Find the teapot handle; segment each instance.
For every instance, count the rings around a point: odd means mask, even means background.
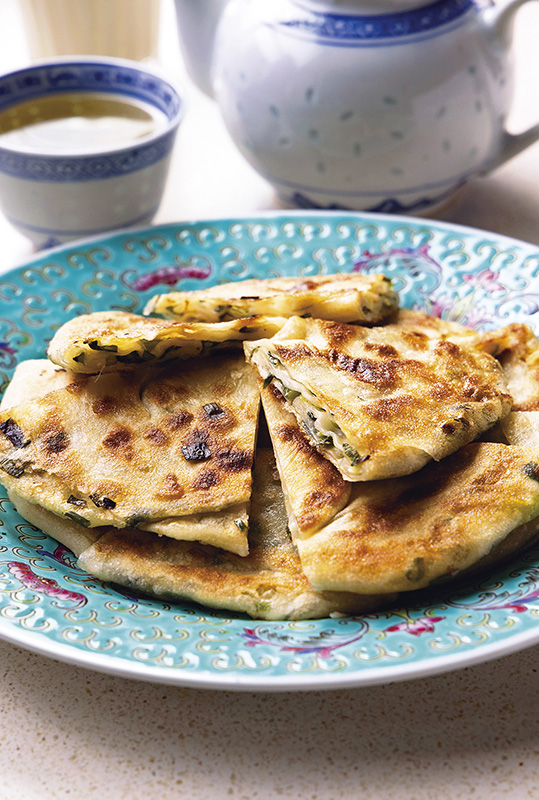
[[[498,153],[485,169],[484,173],[490,172],[515,156],[539,140],[539,123],[518,134],[512,134],[507,131],[503,133]],[[510,1],[494,8],[487,9],[484,13],[486,23],[498,40],[509,46],[515,14],[522,6],[531,0],[508,0]]]

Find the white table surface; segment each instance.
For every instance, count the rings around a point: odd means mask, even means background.
[[[135,800],[139,798],[237,800],[288,798],[295,800],[428,800],[468,798],[516,799],[539,798],[539,646],[475,667],[425,679],[347,691],[270,694],[202,691],[137,682],[97,673],[39,656],[0,641],[0,800],[34,800],[38,798],[98,798]],[[244,162],[227,137],[213,103],[198,92],[187,80],[177,51],[170,0],[166,0],[161,42],[161,63],[171,77],[182,82],[189,97],[189,111],[180,132],[164,200],[155,222],[236,216],[278,207],[271,188]],[[446,220],[499,232],[539,244],[539,148],[537,144],[489,177],[471,182],[457,204],[443,215]],[[522,9],[516,30],[518,89],[513,124],[518,130],[539,117],[539,3]],[[0,0],[0,73],[26,64],[30,61],[15,0]],[[0,216],[0,273],[31,257],[31,245]]]

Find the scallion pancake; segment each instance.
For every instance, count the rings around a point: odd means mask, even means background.
[[[500,365],[492,356],[473,347],[461,347],[452,341],[427,336],[423,333],[393,325],[370,328],[296,317],[289,320],[279,333],[269,339],[243,343],[247,357],[257,368],[266,386],[271,381],[284,397],[288,407],[318,450],[350,481],[363,481],[409,474],[421,468],[432,459],[440,460],[476,438],[508,413],[512,403]]]
[[[489,555],[491,566],[532,540],[539,530],[539,450],[494,443],[472,443],[437,464],[430,464],[418,473],[389,481],[385,480],[356,484],[349,503],[330,523],[310,537],[297,540],[301,564],[312,586],[318,590],[367,593],[403,592],[423,588],[436,581],[452,577],[476,565]]]
[[[203,290],[173,292],[153,297],[144,309],[145,314],[156,313],[166,318],[190,322],[198,321],[213,322],[262,315],[281,317],[299,316],[303,315],[346,322],[378,323],[385,319],[398,305],[398,297],[392,286],[390,279],[380,274],[367,275],[355,272],[348,274],[322,275],[282,278],[252,279],[222,284]]]
[[[350,497],[352,484],[344,479],[335,466],[320,454],[303,433],[294,415],[287,410],[283,395],[271,384],[261,390],[262,404],[278,467],[289,518],[289,526],[294,538],[310,536],[330,521],[347,503]]]
[[[63,520],[45,509],[23,501],[16,495],[10,496],[17,510],[24,518],[74,551],[79,556],[78,565],[100,580],[107,581],[169,601],[195,601],[216,609],[246,613],[257,619],[313,619],[338,614],[360,614],[370,612],[395,601],[396,595],[370,596],[336,592],[315,592],[302,572],[297,553],[288,533],[283,498],[271,450],[257,450],[254,472],[254,487],[249,536],[249,556],[241,557],[208,545],[174,540],[141,530],[104,528],[89,530],[68,520]]]
[[[539,446],[539,340],[532,329],[526,325],[516,323],[481,334],[480,346],[495,355],[500,363],[510,392],[513,397],[513,405],[510,413],[502,419],[499,428],[506,441],[512,444],[524,446]]]
[[[48,355],[51,361],[63,368],[81,373],[92,374],[134,367],[159,361],[205,356],[217,350],[241,347],[241,341],[274,335],[286,320],[261,317],[218,323],[186,323],[152,319],[122,311],[107,311],[94,313],[73,318],[60,327],[49,344]]]
[[[245,613],[260,619],[312,619],[337,614],[360,614],[372,611],[395,600],[396,595],[376,596],[356,595],[343,592],[315,592],[306,579],[286,525],[286,514],[272,451],[257,450],[249,543],[249,555],[243,558],[211,547],[170,540],[140,531],[110,530],[80,555],[79,565],[102,580],[110,581],[169,600],[193,600],[210,607]]]
[[[248,508],[251,494],[251,469],[256,438],[259,398],[255,375],[241,354],[184,362],[170,362],[164,367],[83,377],[38,399],[3,410],[0,416],[0,480],[6,487],[28,501],[85,526],[141,527],[174,538],[202,541],[245,555],[247,551]]]

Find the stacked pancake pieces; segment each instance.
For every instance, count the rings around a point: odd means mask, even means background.
[[[399,307],[397,295],[384,275],[343,275],[244,281],[191,292],[175,292],[153,298],[143,316],[124,312],[99,312],[74,318],[60,328],[50,343],[47,359],[21,362],[3,398],[0,415],[0,477],[20,515],[72,549],[82,567],[101,579],[137,589],[165,600],[186,599],[264,619],[302,619],[368,612],[395,601],[396,596],[503,560],[533,540],[539,529],[539,341],[527,326],[516,324],[485,333]]]

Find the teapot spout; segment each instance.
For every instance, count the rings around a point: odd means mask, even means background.
[[[211,76],[211,70],[215,33],[219,20],[228,0],[175,0],[177,25],[180,47],[188,74],[195,84],[199,88],[209,96],[213,96]]]

